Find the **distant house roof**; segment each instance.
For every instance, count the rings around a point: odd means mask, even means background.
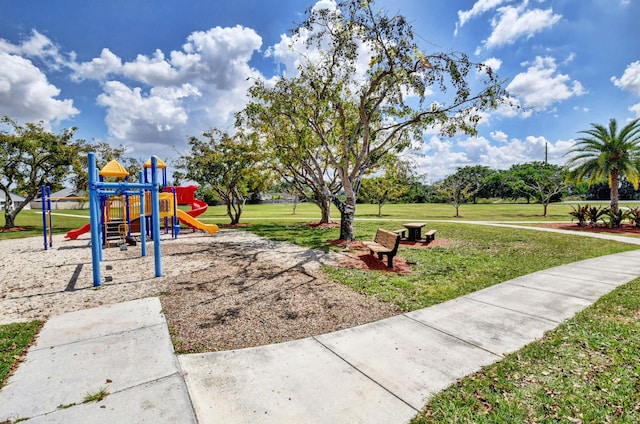
[[[78,190],[71,188],[64,188],[52,194],[51,193],[51,197],[82,197],[87,196],[87,192],[83,190]]]
[[[26,198],[17,194],[13,193],[10,193],[11,198],[14,202],[18,202],[26,200]],[[0,201],[4,202],[6,200],[4,192],[0,192]]]
[[[87,192],[83,190],[78,190],[71,188],[64,188],[56,192],[51,193],[50,197],[54,198],[75,197],[87,197]],[[42,195],[40,195],[33,201],[40,201]]]

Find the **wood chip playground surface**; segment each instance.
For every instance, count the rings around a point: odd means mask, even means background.
[[[320,270],[321,264],[362,267],[364,262],[344,254],[320,252],[285,243],[270,241],[247,232],[238,230],[222,230],[212,236],[201,233],[181,232],[177,240],[165,234],[161,243],[162,277],[154,278],[153,243],[148,243],[148,255],[143,258],[139,246],[129,246],[127,250],[116,248],[104,249],[101,269],[103,285],[94,289],[92,282],[90,235],[86,234],[77,240],[65,240],[62,235],[54,236],[52,249],[44,250],[42,237],[0,240],[0,324],[46,318],[67,312],[152,296],[159,296],[177,350],[181,352],[197,352],[227,350],[292,340],[356,326],[398,314],[394,306],[367,297],[328,279]]]

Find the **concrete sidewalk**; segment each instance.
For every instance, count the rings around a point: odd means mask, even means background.
[[[459,378],[476,371],[533,341],[616,287],[640,276],[640,251],[631,251],[553,268],[518,278],[439,305],[354,328],[306,339],[275,345],[226,352],[182,355],[179,359],[199,422],[260,423],[405,423],[418,413],[431,395],[443,389]]]
[[[185,384],[181,375],[158,297],[138,300],[64,314],[48,320],[38,336],[36,345],[30,349],[25,360],[0,393],[0,422],[29,417],[28,423],[187,423],[196,421]],[[83,398],[88,394],[94,394],[104,388],[110,393],[103,401],[83,403]]]
[[[175,356],[158,298],[150,298],[61,315],[48,321],[41,332],[37,343],[0,393],[0,422],[7,419],[30,418],[29,422],[56,423],[96,422],[141,423],[251,423],[403,423],[409,421],[432,395],[462,377],[498,360],[541,336],[616,287],[640,276],[640,254],[638,250],[583,261],[530,274],[439,305],[351,329],[286,343],[224,352]],[[101,402],[82,403],[84,395],[106,388],[110,394]]]

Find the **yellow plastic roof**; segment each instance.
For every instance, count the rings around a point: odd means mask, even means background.
[[[156,157],[157,161],[157,169],[165,169],[166,167],[166,165],[161,159],[154,155]],[[145,168],[151,168],[151,158],[150,158],[145,162],[144,167]]]
[[[113,160],[108,163],[99,171],[99,175],[106,177],[111,177],[124,178],[129,176],[130,174],[117,160]]]

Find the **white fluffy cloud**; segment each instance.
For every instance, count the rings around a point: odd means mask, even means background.
[[[150,140],[157,141],[155,137],[164,133],[170,132],[178,126],[186,124],[188,120],[188,114],[180,102],[185,98],[199,94],[196,89],[188,85],[178,88],[155,87],[151,89],[148,95],[143,95],[142,90],[138,87],[132,89],[117,81],[110,81],[104,84],[104,93],[100,94],[97,99],[98,104],[107,108],[107,115],[105,119],[111,135],[120,140],[137,140],[152,136]]]
[[[459,20],[456,27],[461,27],[465,25],[468,21],[476,17],[501,5],[510,0],[478,0],[473,6],[470,10],[465,11],[459,10],[458,13]]]
[[[553,26],[560,20],[562,16],[554,13],[552,9],[543,10],[539,9],[526,10],[527,1],[521,7],[506,6],[498,9],[499,15],[492,20],[491,25],[493,29],[492,33],[484,43],[485,47],[489,49],[505,45],[512,44],[517,40],[521,38],[530,38],[535,34]]]
[[[76,63],[71,63],[70,66],[74,71],[71,76],[72,80],[79,82],[83,81],[84,79],[103,80],[110,74],[120,72],[122,65],[122,60],[107,48],[104,47],[99,57],[95,58],[90,61],[78,64]]]
[[[555,103],[569,98],[575,96],[579,96],[585,94],[585,90],[580,82],[576,80],[572,80],[568,75],[559,73],[555,59],[551,57],[536,57],[535,62],[528,67],[526,72],[516,75],[507,87],[509,92],[518,96],[523,99],[525,108],[533,108],[539,110],[543,110]]]
[[[59,49],[49,38],[35,30],[34,30],[29,38],[26,39],[20,46],[19,52],[28,57],[37,58],[43,61],[48,66],[55,69],[60,69],[66,62],[64,56],[60,53]]]
[[[498,131],[494,131],[490,132],[490,136],[491,136],[493,140],[503,143],[505,143],[509,140],[507,134],[502,131],[496,130]]]
[[[495,9],[496,13],[491,20],[492,33],[482,43],[485,49],[490,49],[511,44],[522,38],[531,38],[536,34],[553,26],[561,20],[561,15],[554,13],[552,9],[529,8],[529,0],[523,0],[516,6],[503,4],[511,2],[514,0],[478,0],[471,9],[463,11],[459,9],[455,33],[469,21]],[[475,53],[480,53],[480,47]]]
[[[501,68],[502,64],[502,60],[499,59],[494,57],[485,60],[484,61],[483,63],[491,68],[493,72],[496,72]]]
[[[615,85],[623,90],[628,91],[640,96],[640,61],[635,61],[627,66],[623,74],[619,79],[614,76],[610,79]]]
[[[150,55],[139,54],[132,61],[124,61],[109,49],[104,48],[99,56],[89,61],[70,65],[74,72],[72,77],[76,82],[90,79],[102,82],[103,93],[98,96],[97,103],[106,109],[105,121],[110,135],[116,142],[125,144],[135,151],[149,151],[149,146],[168,145],[182,147],[186,145],[187,135],[197,135],[213,127],[227,128],[232,126],[234,112],[242,108],[246,100],[245,92],[255,78],[261,78],[260,73],[249,66],[250,57],[261,48],[262,39],[254,30],[238,26],[228,28],[215,27],[207,31],[196,31],[188,36],[181,50],[172,51],[167,54],[159,49]]]
[[[71,99],[58,99],[61,90],[48,81],[46,74],[33,63],[32,59],[43,61],[55,68],[64,61],[57,48],[49,39],[35,30],[31,36],[18,46],[0,39],[0,83],[0,115],[5,115],[22,122],[27,121],[32,122],[43,121],[47,127],[50,122],[58,122],[70,118],[79,113]]]

